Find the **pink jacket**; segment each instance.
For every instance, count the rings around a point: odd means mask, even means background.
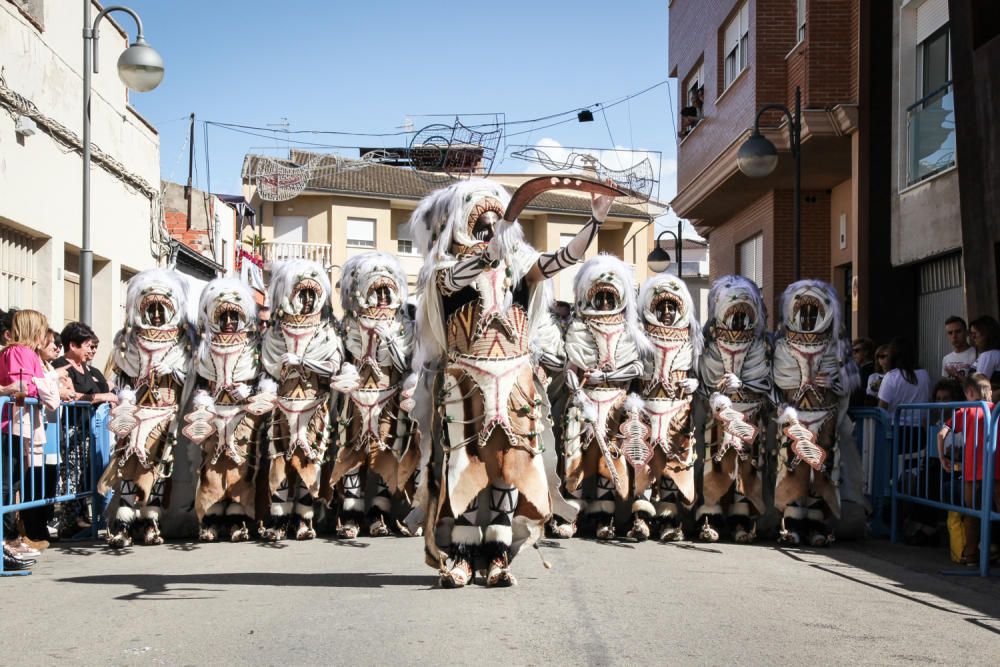
[[[54,411],[59,405],[58,387],[47,377],[40,358],[34,350],[22,345],[11,345],[0,350],[0,385],[4,386],[20,382],[27,397],[39,399],[44,405],[31,408],[18,408],[11,403],[7,405],[0,417],[0,431],[11,433],[30,440],[33,434],[33,465],[40,465],[44,464],[44,446],[45,442],[44,407]],[[17,417],[12,419],[12,412]]]

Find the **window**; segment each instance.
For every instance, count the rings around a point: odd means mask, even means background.
[[[34,296],[36,281],[34,276],[35,268],[35,241],[29,236],[0,225],[0,308],[7,310],[13,307],[20,308],[31,308],[34,304]]]
[[[727,89],[737,77],[747,67],[747,56],[749,33],[749,2],[744,2],[723,30],[724,39],[723,43],[724,63],[723,67],[724,75],[724,84],[723,89]]]
[[[410,255],[415,254],[413,243],[413,241],[410,235],[408,223],[400,223],[397,227],[397,253]]]
[[[801,42],[805,40],[806,24],[806,0],[797,0],[796,14],[797,36],[797,42]]]
[[[917,60],[917,72],[916,85],[919,99],[907,108],[907,186],[946,170],[955,164],[955,124],[949,46],[949,28],[941,11],[947,7],[946,3],[936,2],[927,2],[918,9],[917,23],[918,31]],[[925,17],[925,8],[929,11]],[[939,10],[935,15],[934,8]]]
[[[347,246],[371,248],[375,247],[375,225],[376,221],[374,219],[354,218],[347,218]]]
[[[950,82],[949,31],[948,26],[945,25],[928,37],[918,45],[918,66],[921,98],[933,95],[938,92]]]
[[[700,61],[698,65],[694,68],[685,81],[685,104],[680,111],[681,119],[680,136],[684,137],[699,123],[703,116],[704,90],[703,61]]]
[[[754,281],[759,287],[763,288],[763,237],[762,232],[744,241],[738,245],[738,259],[739,263],[738,270],[739,274]]]

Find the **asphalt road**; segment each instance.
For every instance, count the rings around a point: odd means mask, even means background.
[[[877,544],[837,546],[820,552],[778,549],[774,546],[603,544],[588,541],[544,542],[541,552],[553,567],[547,571],[534,551],[523,553],[514,563],[520,586],[494,591],[478,585],[455,591],[437,589],[434,572],[422,564],[422,541],[411,538],[364,539],[346,543],[326,540],[268,546],[257,544],[171,544],[115,554],[96,544],[55,546],[45,553],[32,576],[0,579],[3,611],[0,651],[7,664],[372,664],[808,664],[1000,664],[1000,585],[970,577],[943,577],[907,561],[915,552]]]

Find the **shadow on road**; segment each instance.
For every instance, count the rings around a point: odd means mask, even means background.
[[[1000,584],[995,578],[985,579],[977,577],[944,577],[936,567],[937,560],[933,552],[895,545],[877,540],[848,545],[839,545],[832,548],[819,550],[777,547],[779,552],[799,563],[827,574],[833,575],[863,586],[896,596],[940,612],[959,615],[972,624],[1000,635]]]
[[[409,575],[399,575],[384,573],[312,573],[249,572],[245,573],[165,574],[123,574],[70,577],[55,580],[62,583],[101,585],[133,585],[137,590],[114,598],[118,600],[180,600],[205,599],[206,596],[171,595],[184,591],[201,592],[217,592],[221,590],[212,586],[324,587],[337,588],[381,588],[391,586],[432,586],[436,580],[432,576]]]

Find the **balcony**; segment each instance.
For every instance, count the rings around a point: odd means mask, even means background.
[[[907,186],[929,178],[954,165],[956,152],[955,123],[952,84],[949,82],[907,108],[907,129],[908,133],[907,154]]]
[[[303,259],[313,261],[318,263],[328,270],[333,266],[332,255],[332,248],[331,244],[273,241],[267,241],[262,244],[262,252],[266,270],[270,270],[274,262],[296,259]]]

